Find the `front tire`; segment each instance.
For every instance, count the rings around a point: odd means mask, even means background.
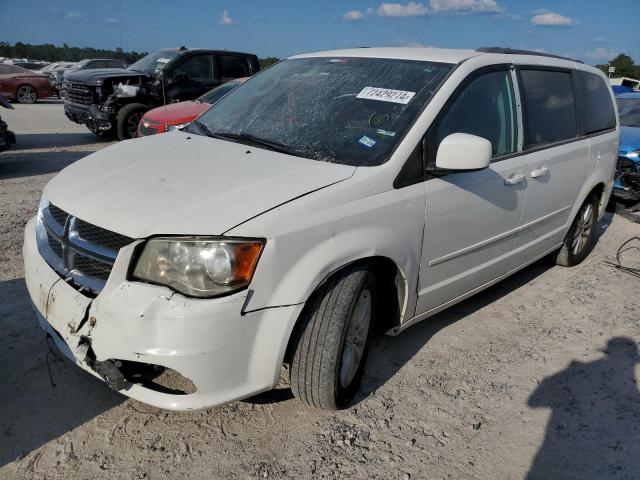
[[[28,85],[21,85],[16,92],[16,98],[19,103],[24,104],[32,104],[36,102],[37,98],[37,92],[32,86]]]
[[[136,104],[134,103],[123,106],[118,113],[116,117],[116,126],[118,139],[123,140],[133,138],[137,136],[138,125],[144,114],[148,109],[148,107],[142,104]]]
[[[555,260],[558,265],[569,267],[574,266],[582,262],[588,255],[592,247],[595,235],[598,213],[598,199],[596,195],[591,195],[583,204],[579,210],[573,223],[566,236],[562,246],[558,252]]]
[[[359,388],[364,366],[375,321],[376,301],[375,283],[371,269],[363,264],[346,269],[332,277],[312,298],[309,309],[305,311],[299,331],[290,371],[292,392],[297,398],[310,405],[325,410],[337,410],[348,405]]]

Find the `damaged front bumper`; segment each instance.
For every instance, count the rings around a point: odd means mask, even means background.
[[[194,410],[220,405],[271,389],[277,384],[290,331],[303,305],[272,308],[243,314],[247,291],[216,299],[190,299],[175,293],[164,287],[126,281],[126,274],[134,246],[121,249],[108,281],[99,296],[92,298],[81,293],[59,276],[41,257],[36,245],[35,218],[26,225],[24,246],[25,280],[41,326],[50,334],[61,351],[77,365],[106,382],[121,393],[156,407],[173,410]],[[154,382],[154,374],[162,378],[168,371],[180,385],[176,387]]]
[[[115,114],[101,111],[99,105],[93,104],[85,105],[72,103],[66,100],[64,106],[65,115],[73,122],[81,124],[88,124],[95,125],[96,130],[109,130],[115,123]]]

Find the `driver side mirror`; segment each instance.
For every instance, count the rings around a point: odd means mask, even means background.
[[[481,137],[469,134],[461,133],[455,133],[449,135],[442,140],[438,148],[436,156],[436,167],[443,170],[462,171],[472,171],[486,169],[490,164],[492,153],[492,146],[489,141]]]

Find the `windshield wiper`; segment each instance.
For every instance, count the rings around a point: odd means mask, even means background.
[[[208,135],[215,138],[232,141],[248,145],[252,145],[265,148],[277,152],[295,156],[300,156],[299,153],[283,144],[247,134],[238,134],[223,132],[212,132],[206,125],[202,125],[208,130]]]
[[[207,136],[215,138],[218,138],[216,134],[205,124],[201,122],[198,120],[194,120],[189,126],[194,125],[203,133]]]

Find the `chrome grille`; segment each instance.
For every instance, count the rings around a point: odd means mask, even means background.
[[[64,82],[65,94],[65,98],[70,102],[78,104],[82,104],[87,105],[91,104],[93,99],[92,90],[87,86],[68,82]]]
[[[68,214],[54,205],[49,205],[49,212],[53,218],[60,226],[64,226],[68,216]]]
[[[72,216],[54,205],[50,204],[42,210],[41,223],[38,227],[38,247],[42,256],[57,273],[79,289],[99,293],[108,279],[119,250],[123,247],[132,243],[134,239],[96,226]]]
[[[117,251],[124,246],[130,244],[133,240],[130,238],[123,235],[100,228],[79,219],[76,219],[76,228],[79,236],[87,242],[91,242],[103,248]]]

